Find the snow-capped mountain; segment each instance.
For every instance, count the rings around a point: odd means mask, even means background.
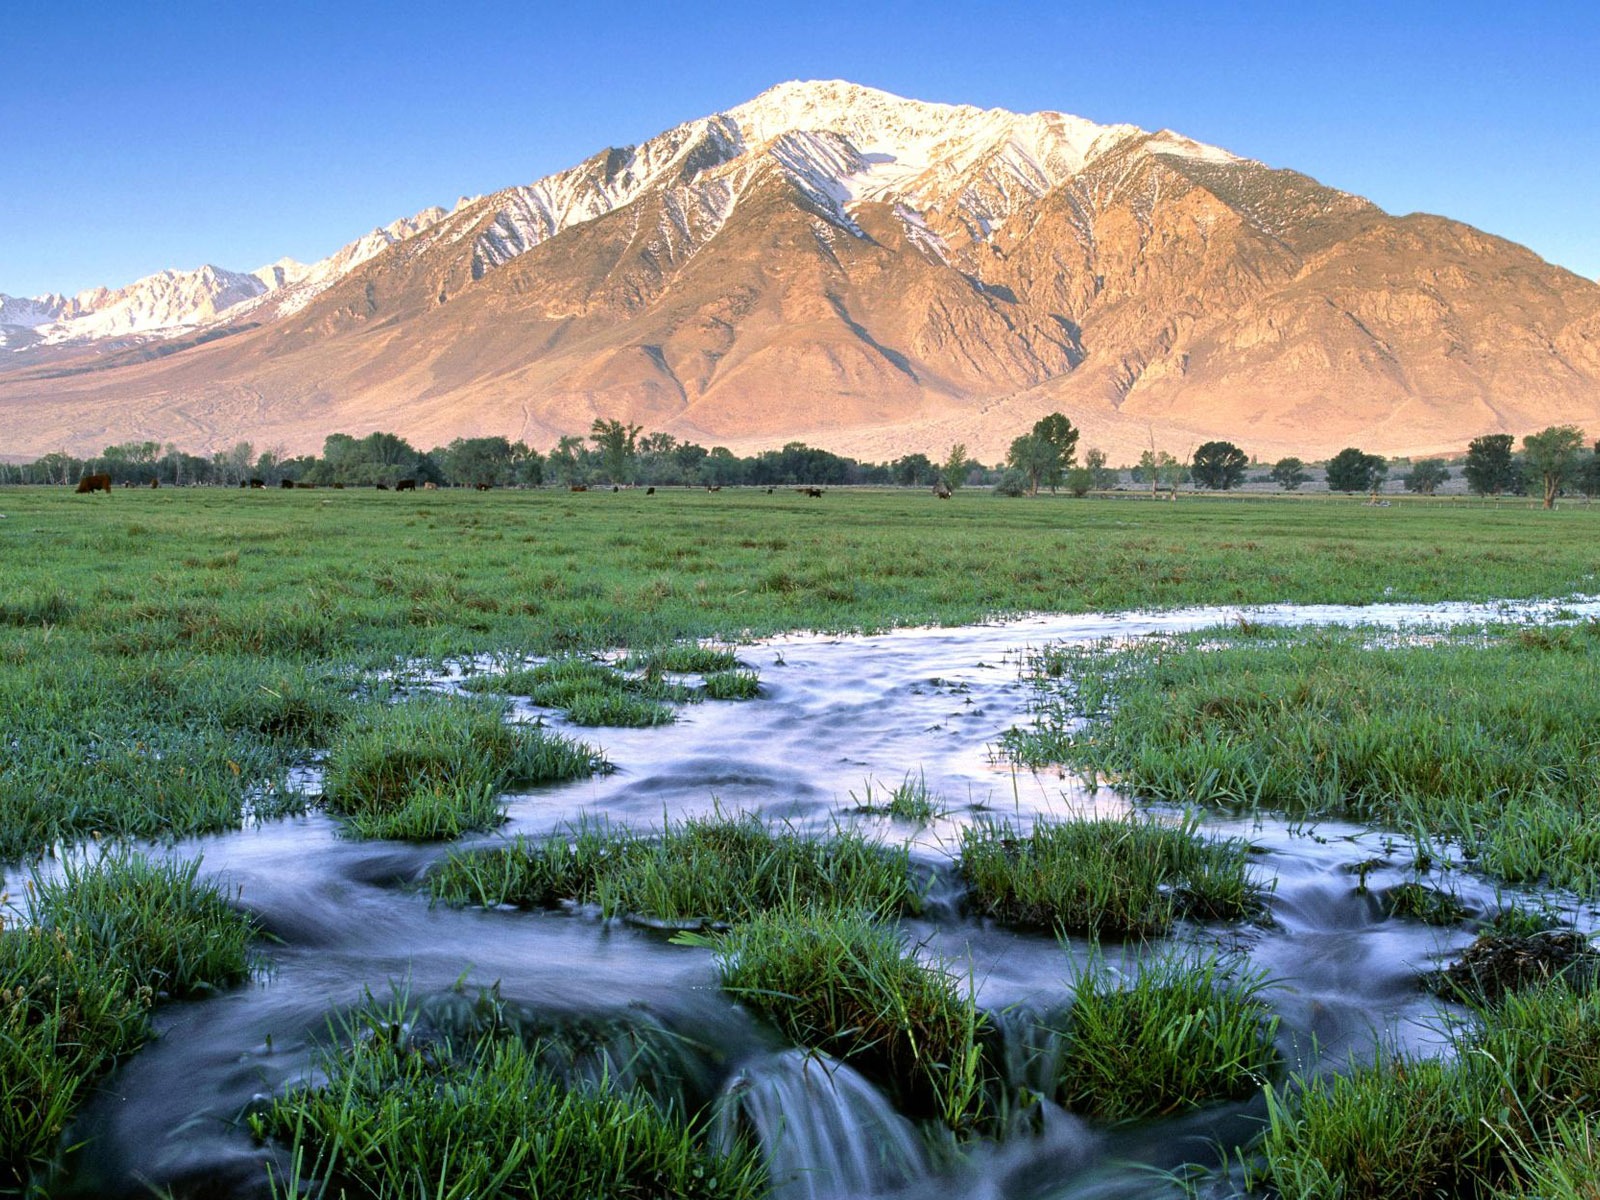
[[[57,295],[21,299],[0,294],[0,347],[41,344],[58,345],[145,336],[166,338],[240,318],[266,307],[268,318],[297,311],[333,282],[390,246],[434,225],[446,215],[445,209],[434,206],[364,235],[323,260],[307,266],[288,257],[246,274],[207,264],[193,271],[164,270],[120,288],[93,288],[69,298]],[[270,297],[270,305],[254,303]]]
[[[499,432],[540,444],[609,416],[738,449],[799,438],[866,456],[944,450],[955,440],[988,459],[1043,411],[1064,410],[1113,458],[1225,437],[1258,454],[1315,454],[1353,444],[1390,454],[1453,449],[1482,432],[1600,421],[1600,289],[1510,243],[1441,217],[1393,217],[1363,199],[1165,130],[904,99],[846,82],[783,83],[746,102],[534,181],[388,224],[313,265],[285,259],[253,272],[166,272],[119,291],[1,301],[0,380],[0,449],[55,449],[74,427],[90,442],[117,425],[224,445],[245,436],[313,450],[330,430],[388,428],[424,441]]]
[[[1132,125],[1103,126],[1062,113],[1023,114],[909,100],[847,82],[786,82],[727,112],[676,127],[638,146],[609,150],[567,171],[497,193],[480,204],[464,197],[454,210],[485,208],[494,215],[472,239],[472,270],[476,279],[567,229],[624,207],[649,189],[671,187],[681,221],[708,236],[730,214],[742,188],[760,165],[774,165],[840,229],[861,236],[849,210],[859,202],[891,200],[908,234],[940,253],[945,243],[927,224],[925,210],[947,203],[970,240],[984,240],[1008,219],[1015,199],[1034,200],[1080,172],[1089,161],[1131,140],[1151,136]],[[431,229],[452,214],[435,205],[367,233],[314,265],[285,258],[244,275],[208,264],[195,271],[163,271],[118,289],[97,288],[72,297],[11,298],[0,294],[0,323],[50,345],[136,335],[171,336],[228,319],[274,317],[296,313],[338,280],[391,246]],[[1236,161],[1228,152],[1163,133],[1150,149],[1217,163]]]

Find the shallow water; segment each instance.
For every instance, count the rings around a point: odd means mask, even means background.
[[[1135,1163],[1167,1168],[1249,1139],[1260,1106],[1228,1105],[1190,1117],[1108,1134],[1048,1105],[1036,1135],[976,1150],[964,1166],[933,1169],[901,1120],[859,1075],[800,1057],[721,995],[710,951],[668,944],[667,934],[589,915],[435,909],[411,888],[446,848],[347,841],[318,813],[162,850],[184,858],[200,854],[278,941],[264,949],[271,966],[252,983],[213,999],[164,1007],[156,1014],[161,1036],[122,1068],[85,1112],[75,1135],[91,1139],[72,1185],[79,1195],[148,1196],[151,1185],[198,1197],[266,1195],[265,1155],[238,1123],[251,1101],[306,1077],[330,1016],[399,984],[419,994],[443,993],[459,980],[498,985],[502,997],[548,1015],[644,1013],[688,1040],[715,1088],[736,1099],[749,1125],[763,1132],[785,1198],[916,1194],[920,1200],[1160,1194],[1163,1185]],[[649,730],[579,730],[619,767],[614,774],[511,798],[508,825],[480,843],[550,831],[579,817],[601,815],[644,829],[693,813],[758,810],[818,833],[840,821],[913,843],[918,858],[945,860],[963,824],[984,813],[1016,819],[1123,808],[1123,798],[1055,775],[1013,770],[993,753],[999,734],[1028,720],[1029,689],[1018,672],[1029,647],[1204,628],[1247,615],[1252,622],[1429,625],[1600,613],[1600,602],[1558,605],[1310,606],[1036,618],[964,628],[907,630],[863,639],[794,635],[739,650],[762,675],[761,700],[685,707],[677,724]],[[1186,930],[1180,936],[1238,951],[1271,976],[1283,1052],[1296,1068],[1339,1063],[1376,1045],[1440,1050],[1446,1017],[1415,977],[1470,942],[1470,933],[1384,918],[1375,894],[1359,895],[1350,864],[1387,854],[1393,838],[1328,822],[1309,829],[1218,818],[1207,829],[1248,838],[1262,848],[1255,870],[1273,885],[1270,924]],[[936,913],[909,924],[915,937],[968,975],[985,1010],[1058,1006],[1069,998],[1068,976],[1089,948]],[[851,810],[919,772],[946,812],[923,830]],[[1475,912],[1499,906],[1494,887],[1456,869],[1448,883]],[[1403,846],[1368,881],[1373,893],[1411,876]]]

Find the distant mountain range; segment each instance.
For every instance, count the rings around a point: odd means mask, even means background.
[[[912,101],[844,82],[785,83],[746,103],[537,181],[393,222],[309,267],[287,259],[248,274],[208,266],[72,296],[0,297],[0,453],[93,452],[110,442],[147,438],[202,450],[244,439],[297,451],[317,449],[324,433],[395,430],[421,445],[498,432],[542,447],[605,416],[744,451],[796,439],[873,459],[961,442],[987,461],[1043,412],[1064,411],[1116,462],[1153,447],[1184,455],[1199,441],[1227,437],[1259,457],[1327,455],[1348,444],[1391,455],[1457,449],[1477,434],[1576,422],[1600,437],[1600,287],[1512,243],[1439,216],[1390,216],[1366,200],[1167,131]]]

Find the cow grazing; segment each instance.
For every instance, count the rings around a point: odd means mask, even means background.
[[[611,490],[613,494],[618,493],[620,489],[618,485],[612,484]]]
[[[405,491],[416,491],[416,481],[413,479],[404,479],[398,481],[395,486],[396,492]]]
[[[811,486],[804,489],[805,494],[811,498],[820,498],[824,495],[824,490],[815,486]]]
[[[653,486],[648,486],[646,492],[646,496],[654,495],[657,489]]]
[[[251,478],[248,482],[249,488],[253,490],[258,489],[264,489],[266,486],[265,481],[258,478]]]
[[[774,493],[774,488],[770,486],[766,490],[766,494],[770,495]]]
[[[475,485],[475,489],[481,492],[492,490],[493,485],[486,482],[480,482]]]
[[[721,488],[721,485],[707,485],[707,492],[720,492]]]
[[[570,491],[574,493],[585,492],[588,490],[587,485],[581,484],[570,485]]]
[[[948,484],[941,480],[933,486],[932,492],[935,497],[942,499],[950,499],[952,495],[952,491]]]
[[[160,485],[159,479],[153,478],[150,482],[150,489],[159,489]]]
[[[283,479],[280,483],[280,488],[292,490],[295,486],[295,481],[288,479]]]
[[[107,474],[91,474],[81,478],[76,488],[76,494],[91,494],[98,491],[102,491],[109,495],[111,491],[111,476]]]
[[[388,484],[381,482],[375,484],[375,490],[387,491],[390,490]]]

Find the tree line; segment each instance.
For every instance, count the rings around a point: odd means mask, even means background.
[[[1559,425],[1525,436],[1519,453],[1510,434],[1488,434],[1472,440],[1460,468],[1469,491],[1479,495],[1525,494],[1536,488],[1548,509],[1563,492],[1574,491],[1590,497],[1600,495],[1600,441],[1586,449],[1584,432],[1574,425]],[[1104,452],[1090,449],[1081,468],[1075,461],[1080,433],[1063,414],[1053,413],[1036,422],[1031,431],[1013,440],[996,491],[1008,495],[1035,495],[1042,485],[1054,490],[1063,487],[1077,495],[1120,484],[1120,470],[1106,468]],[[1166,451],[1148,449],[1130,472],[1131,480],[1155,490],[1174,490],[1185,482],[1207,490],[1231,490],[1244,484],[1251,461],[1241,448],[1226,440],[1212,440],[1197,447],[1187,464]],[[1390,461],[1350,446],[1327,460],[1324,473],[1328,490],[1347,493],[1378,492],[1389,477]],[[1412,461],[1400,482],[1413,493],[1431,495],[1452,477],[1451,465],[1439,457]],[[1293,456],[1280,459],[1255,480],[1275,483],[1288,492],[1297,490],[1312,479],[1307,462]]]
[[[964,445],[956,444],[941,463],[915,452],[886,463],[869,463],[796,442],[746,457],[721,446],[709,448],[612,419],[595,419],[588,437],[564,436],[545,453],[502,436],[458,438],[445,446],[422,451],[397,434],[378,431],[359,438],[341,432],[326,436],[321,455],[292,456],[245,441],[206,457],[151,440],[107,446],[100,455],[84,458],[56,452],[25,464],[0,465],[0,483],[72,484],[88,474],[107,474],[115,484],[180,486],[194,484],[236,486],[254,479],[273,487],[286,481],[314,485],[393,486],[401,480],[465,487],[608,485],[688,486],[893,484],[927,487],[993,483],[1000,473],[969,458]]]
[[[1105,452],[1090,447],[1078,461],[1079,430],[1062,413],[1050,413],[1011,442],[1004,462],[992,468],[977,462],[959,442],[938,462],[919,452],[881,463],[866,462],[796,442],[745,457],[612,419],[596,418],[587,437],[564,436],[546,453],[501,436],[459,439],[423,452],[395,433],[330,434],[320,455],[291,456],[242,441],[228,450],[202,456],[153,441],[119,443],[88,459],[55,452],[23,465],[0,464],[0,482],[72,484],[87,474],[107,474],[115,484],[205,484],[235,486],[255,479],[273,487],[285,481],[317,485],[392,486],[402,480],[465,487],[613,484],[669,486],[882,485],[955,488],[991,484],[1000,495],[1036,495],[1042,487],[1080,495],[1120,486],[1124,469],[1133,483],[1157,492],[1185,485],[1224,491],[1242,486],[1253,463],[1242,449],[1228,440],[1212,440],[1198,447],[1187,461],[1152,446],[1129,468],[1109,467]],[[1519,451],[1511,434],[1488,434],[1471,441],[1460,469],[1469,491],[1482,496],[1539,494],[1547,508],[1565,491],[1600,496],[1600,441],[1588,448],[1581,428],[1562,424],[1524,437]],[[1326,461],[1325,474],[1329,491],[1374,494],[1386,483],[1393,463],[1351,446]],[[1452,477],[1452,466],[1441,458],[1414,460],[1400,482],[1413,493],[1432,494]],[[1306,461],[1286,456],[1252,478],[1294,492],[1312,479]]]

